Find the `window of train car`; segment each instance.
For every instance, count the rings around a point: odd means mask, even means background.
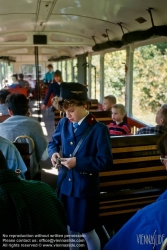
[[[78,82],[78,67],[77,62],[78,64],[77,58],[74,58],[73,61],[73,72],[74,78],[74,82]]]
[[[11,63],[1,62],[0,63],[0,89],[7,87],[9,83],[10,84],[11,82],[11,76],[13,73],[13,65]]]
[[[106,53],[104,57],[104,96],[111,95],[109,94],[115,95],[117,99],[117,103],[123,103],[121,104],[125,105],[125,74],[126,52],[125,50],[121,50],[121,51]]]
[[[25,64],[23,65],[22,66],[22,73],[24,76],[25,81],[27,78],[28,80],[28,75],[31,75],[34,80],[36,79],[36,66],[33,64]],[[39,71],[39,78],[41,79],[43,78],[42,71],[42,65],[38,65]]]
[[[95,99],[99,99],[97,100],[100,101],[100,55],[96,55],[92,56],[92,58],[91,65],[92,63],[91,72],[91,98]]]
[[[67,81],[66,76],[66,69],[67,71],[66,65],[66,61],[62,61],[62,75],[63,81],[67,82],[65,81]]]
[[[167,43],[153,44],[136,48],[134,52],[133,85],[133,98],[132,109],[133,115],[137,118],[153,125],[155,124],[155,115],[157,111],[162,104],[167,103],[167,47]]]
[[[62,64],[60,60],[57,64],[57,69],[61,71],[62,71]],[[64,80],[64,79],[63,78],[63,80]]]
[[[67,60],[67,82],[72,82],[72,60]]]
[[[50,64],[54,65],[53,66],[53,70],[56,71],[58,68],[58,62],[54,62]]]

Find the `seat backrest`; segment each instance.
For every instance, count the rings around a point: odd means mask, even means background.
[[[98,109],[98,100],[96,99],[89,99],[88,101],[92,102],[91,103],[91,107],[88,109],[90,110],[94,109],[92,110],[97,109]]]
[[[15,142],[12,144],[14,144],[20,153],[21,156],[27,168],[27,172],[25,174],[25,178],[28,180],[32,179],[31,178],[30,173],[30,161],[29,148],[29,144],[27,143],[23,143]]]
[[[7,90],[11,93],[15,93],[24,94],[27,98],[28,96],[28,89],[26,88],[22,88],[16,87],[18,88],[9,89]]]
[[[3,115],[1,116],[0,117],[0,123],[4,122],[4,121],[10,117],[10,115]]]
[[[100,173],[100,190],[103,192],[111,192],[115,190],[130,189],[144,189],[150,187],[167,188],[167,172],[164,167],[161,163],[159,157],[161,156],[157,150],[157,142],[161,135],[137,135],[135,136],[127,136],[111,137],[112,151],[113,159],[113,163],[112,170],[107,172]]]
[[[111,111],[100,111],[96,110],[98,111],[90,111],[92,115],[93,114],[95,117],[96,118],[98,118],[109,117],[111,121]]]
[[[95,116],[96,120],[105,124],[108,125],[111,123],[111,111],[100,111],[96,110],[98,111],[93,110],[92,112],[90,109],[91,114],[93,114]]]
[[[21,156],[27,168],[27,172],[25,174],[26,179],[29,180],[31,179],[30,170],[30,157],[34,150],[35,146],[33,141],[32,138],[31,138],[27,136],[18,136],[13,143],[16,147],[20,153]],[[31,145],[32,149],[30,153],[30,147],[28,142],[19,142],[19,139],[26,139],[30,140]]]

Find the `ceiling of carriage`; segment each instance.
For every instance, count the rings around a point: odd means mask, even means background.
[[[113,41],[117,40],[121,40],[122,34],[121,28],[117,23],[122,23],[124,32],[131,32],[137,30],[145,30],[150,28],[151,26],[150,16],[146,9],[153,7],[152,13],[155,25],[167,25],[167,1],[165,0],[108,0],[0,0],[0,55],[10,55],[12,56],[21,54],[26,55],[34,54],[33,43],[33,35],[47,35],[47,45],[40,45],[39,50],[40,55],[56,57],[66,56],[73,57],[78,54],[82,54],[87,52],[91,52],[94,45],[93,36],[97,43],[103,43],[107,41],[106,32],[107,28],[109,39]],[[141,17],[147,20],[143,23],[136,22],[136,19]]]

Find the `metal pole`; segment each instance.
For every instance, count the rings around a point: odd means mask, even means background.
[[[40,96],[41,98],[40,94],[40,90],[39,77],[39,63],[38,50],[38,46],[35,46],[35,52],[34,50],[35,54],[35,63],[36,73],[36,77],[37,93],[37,102],[38,112],[37,110],[38,114],[38,122],[41,122],[41,113],[40,98],[41,100]]]
[[[95,100],[96,98],[96,67],[94,65],[95,77]]]

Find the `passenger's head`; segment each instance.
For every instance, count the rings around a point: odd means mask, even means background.
[[[162,163],[166,168],[167,171],[167,133],[165,133],[159,140],[157,144],[157,148],[160,152],[161,156],[160,159]]]
[[[107,95],[109,96],[105,96],[103,102],[103,110],[106,111],[110,111],[114,104],[115,106],[116,102],[116,97],[113,95]]]
[[[155,121],[157,125],[163,125],[167,126],[167,104],[162,105],[161,107],[156,114],[156,116]]]
[[[6,104],[8,108],[9,112],[9,113],[11,116],[18,115],[26,116],[27,113],[29,109],[29,102],[27,98],[22,94],[17,94],[13,93],[13,94],[8,95],[6,99]]]
[[[28,80],[32,80],[32,76],[30,75],[28,75]]]
[[[13,74],[12,76],[12,80],[13,82],[17,82],[18,78],[17,74]]]
[[[53,67],[52,64],[48,64],[47,69],[48,67],[49,72],[52,72],[53,71]]]
[[[79,121],[88,114],[88,113],[87,109],[88,105],[87,101],[82,101],[81,99],[81,101],[73,99],[69,100],[64,100],[62,103],[60,102],[61,111],[62,110],[66,113],[66,117],[72,122],[77,122]]]
[[[57,82],[63,82],[62,75],[61,71],[57,70],[56,70],[54,74],[54,81]]]
[[[7,97],[10,93],[8,90],[4,89],[0,90],[0,104],[6,103],[5,102],[5,101]]]
[[[120,104],[115,104],[112,108],[112,120],[119,124],[119,123],[123,122],[123,120],[126,114],[126,110],[124,105]]]
[[[23,80],[24,78],[24,76],[21,72],[18,76],[18,77],[19,80]]]

